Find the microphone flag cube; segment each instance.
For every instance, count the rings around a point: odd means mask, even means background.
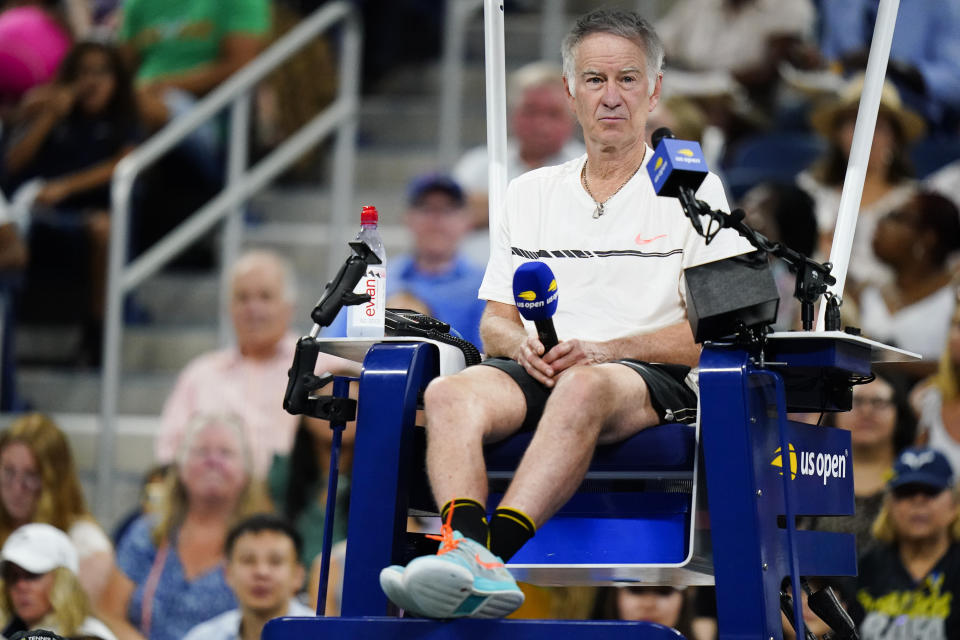
[[[700,145],[693,141],[664,138],[657,147],[654,155],[646,166],[655,191],[660,196],[677,197],[681,186],[688,186],[695,191],[703,181],[708,171],[707,164]]]

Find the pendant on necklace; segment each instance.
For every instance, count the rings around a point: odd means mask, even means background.
[[[593,216],[594,219],[597,219],[604,214],[604,203],[597,203]]]

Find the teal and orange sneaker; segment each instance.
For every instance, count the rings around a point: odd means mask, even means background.
[[[379,578],[381,587],[384,592],[390,600],[399,607],[404,610],[405,614],[411,615],[417,617],[426,617],[423,613],[418,610],[415,603],[411,601],[405,590],[403,583],[403,577],[404,567],[397,565],[391,565],[381,570]]]
[[[494,555],[483,545],[450,528],[449,524],[444,524],[440,535],[441,546],[436,555],[418,557],[409,563],[402,575],[403,590],[409,603],[423,616],[441,619],[465,617],[480,618],[494,618],[503,617],[515,611],[524,601],[524,595],[500,558]]]

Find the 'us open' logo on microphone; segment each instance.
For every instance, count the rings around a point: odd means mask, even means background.
[[[556,280],[553,279],[548,288],[548,293],[553,292],[546,299],[540,300],[536,300],[536,292],[531,290],[525,290],[515,295],[523,301],[516,300],[518,308],[527,309],[533,309],[543,307],[552,303],[557,300],[558,293]]]

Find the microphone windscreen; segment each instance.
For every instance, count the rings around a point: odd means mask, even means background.
[[[529,321],[543,320],[552,317],[556,311],[558,296],[557,283],[552,271],[544,262],[532,261],[521,264],[514,273],[513,282],[513,291],[516,306],[522,317]]]
[[[651,141],[654,149],[657,149],[664,138],[668,138],[672,139],[676,137],[668,127],[660,127],[653,132],[651,136]]]

